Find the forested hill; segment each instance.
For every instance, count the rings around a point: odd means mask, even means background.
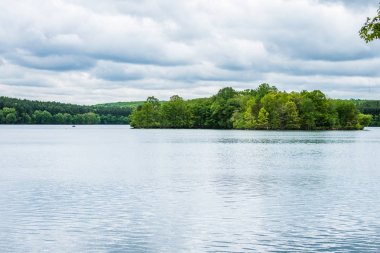
[[[134,101],[130,102],[117,102],[101,104],[100,104],[96,106],[103,107],[112,108],[116,107],[125,108],[135,108],[139,106],[140,105],[144,104],[145,101]]]
[[[321,91],[281,92],[276,87],[266,84],[262,84],[256,89],[252,90],[236,91],[230,87],[222,89],[215,95],[209,98],[185,100],[178,96],[171,97],[170,101],[161,103],[154,97],[149,97],[145,103],[134,110],[131,116],[131,125],[135,128],[196,128],[219,129],[260,129],[283,130],[323,130],[342,129],[347,130],[362,129],[372,121],[373,116],[360,113],[355,102],[351,100],[336,100],[327,98]]]
[[[33,101],[24,99],[20,99],[5,97],[0,97],[0,123],[3,124],[129,124],[129,116],[133,110],[132,107],[115,105],[111,106],[99,105],[89,106],[51,102]]]

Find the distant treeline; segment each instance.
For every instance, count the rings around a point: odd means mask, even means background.
[[[337,100],[329,99],[319,90],[286,93],[279,91],[276,87],[266,84],[262,84],[256,89],[237,91],[229,87],[221,89],[217,94],[209,98],[185,100],[178,96],[172,96],[168,102],[160,102],[154,97],[149,97],[145,103],[134,110],[131,116],[131,126],[135,128],[196,128],[219,129],[259,129],[282,130],[320,130],[343,129],[349,130],[362,129],[370,124],[373,116],[360,113],[355,103],[349,100]]]
[[[360,112],[364,113],[365,114],[369,114],[373,116],[373,119],[370,125],[371,126],[380,127],[380,100],[352,100],[356,105]]]
[[[26,100],[4,97],[0,97],[0,124],[129,124],[129,116],[133,109],[129,107],[109,106],[98,105],[92,106],[88,106],[69,104],[54,102],[46,102]]]

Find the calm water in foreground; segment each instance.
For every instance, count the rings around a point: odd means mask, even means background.
[[[369,128],[365,131],[312,132],[228,131],[198,130],[133,130],[128,127],[103,126],[0,126],[0,252],[273,252],[314,252],[319,251],[342,252],[380,252],[380,129]]]

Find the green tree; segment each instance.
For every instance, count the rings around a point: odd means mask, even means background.
[[[269,113],[267,111],[264,107],[262,107],[259,112],[257,122],[257,129],[269,129]]]
[[[183,99],[177,95],[173,95],[168,102],[164,103],[161,107],[161,113],[162,121],[161,126],[167,128],[188,128],[192,126],[191,121],[191,112],[187,105]]]
[[[51,113],[45,110],[44,111],[36,110],[32,115],[32,119],[33,123],[38,124],[51,124],[52,122],[53,117],[52,117]]]
[[[242,106],[241,110],[236,110],[233,115],[231,120],[233,123],[233,128],[238,129],[255,129],[257,123],[256,119],[257,115],[255,114],[256,106],[256,101],[254,97],[245,96],[240,98],[242,98],[242,103],[246,105]]]
[[[370,125],[373,119],[373,116],[372,115],[368,115],[360,113],[358,116],[358,120],[360,125],[359,128],[361,127],[362,128],[366,127]]]
[[[373,116],[373,120],[372,121],[371,126],[380,127],[380,114],[378,115]]]
[[[234,129],[247,129],[246,127],[246,123],[244,119],[244,113],[237,111],[235,111],[232,116],[231,119],[232,124]]]
[[[209,98],[202,98],[198,99],[194,99],[186,102],[191,112],[192,120],[192,127],[195,128],[212,128],[211,115],[212,113],[211,108],[212,100]]]
[[[234,97],[239,95],[235,90],[230,87],[228,87],[220,90],[213,98],[213,102],[210,108],[211,110],[211,120],[210,125],[212,128],[223,129],[229,129],[233,128],[233,116],[235,112],[242,108],[239,100]]]
[[[86,113],[82,115],[83,119],[83,124],[99,124],[100,122],[100,117],[96,114],[93,112],[90,112]]]
[[[217,94],[214,96],[215,100],[224,101],[234,98],[237,94],[237,92],[231,87],[227,87],[219,90]]]
[[[307,97],[305,98],[306,97],[302,98],[300,105],[300,109],[301,125],[303,129],[308,130],[312,130],[316,128],[316,114],[315,107],[313,102],[314,101]]]
[[[72,124],[72,115],[68,113],[64,113],[63,116],[64,125],[65,124]]]
[[[158,99],[154,97],[148,97],[147,101],[142,105],[137,107],[133,112],[131,116],[131,126],[135,128],[159,128],[161,125],[161,120],[160,109],[161,105]]]
[[[327,99],[326,95],[322,92],[319,90],[313,90],[315,91],[307,92],[302,92],[302,96],[306,99],[311,99],[314,110],[310,116],[310,118],[314,118],[315,128],[318,129],[329,129],[333,127],[331,119],[333,112],[333,105],[329,99]]]
[[[25,113],[22,113],[21,118],[21,119],[20,123],[25,124],[30,124],[32,123],[32,119],[29,114]]]
[[[276,87],[274,86],[270,86],[269,84],[265,83],[261,84],[259,86],[255,91],[256,97],[257,102],[258,101],[260,101],[263,97],[271,92],[276,92],[278,91]]]
[[[367,43],[368,43],[376,39],[380,39],[380,8],[379,8],[375,17],[371,18],[368,17],[367,20],[360,30],[359,33],[360,37]]]
[[[300,128],[300,120],[297,108],[295,103],[291,101],[289,101],[285,104],[284,108],[285,112],[284,125],[285,129],[288,129],[295,130]]]
[[[75,114],[72,119],[72,123],[74,124],[78,124],[78,125],[82,124],[86,124],[85,123],[84,115],[82,114]]]
[[[265,107],[266,110],[269,114],[269,128],[272,129],[281,129],[281,123],[280,112],[281,114],[280,108],[282,108],[283,101],[281,101],[282,96],[277,92],[270,92],[261,99],[261,103],[263,107]]]
[[[4,107],[2,110],[2,119],[3,123],[9,124],[13,124],[17,123],[17,112],[15,108]]]
[[[245,124],[245,129],[253,129],[255,128],[257,123],[256,120],[255,110],[256,106],[256,101],[254,97],[251,97],[246,103],[246,109],[244,113],[244,117],[243,117]]]
[[[59,114],[55,114],[54,117],[54,123],[57,124],[66,124],[64,114],[62,113],[57,113]]]
[[[336,101],[336,110],[339,116],[339,121],[341,128],[348,129],[353,129],[360,128],[360,126],[356,125],[359,123],[358,118],[359,113],[354,103],[350,101],[345,101],[340,100]]]
[[[6,124],[15,124],[17,121],[17,117],[15,113],[10,113],[6,115],[5,120]]]

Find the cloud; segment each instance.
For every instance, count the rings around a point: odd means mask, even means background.
[[[89,69],[95,65],[94,60],[82,55],[53,54],[38,56],[30,52],[19,50],[16,54],[4,55],[8,56],[8,60],[18,65],[30,68],[37,69],[46,70],[61,71],[80,70],[84,70]]]
[[[151,0],[107,1],[91,0],[22,0],[18,1],[4,0],[0,2],[0,82],[2,95],[25,96],[29,98],[50,99],[52,95],[59,100],[82,103],[92,103],[119,100],[144,99],[148,95],[158,95],[167,98],[174,92],[182,92],[182,96],[190,98],[199,95],[209,95],[220,87],[229,85],[238,88],[254,87],[261,82],[273,83],[285,89],[309,89],[321,87],[338,97],[353,95],[357,97],[374,97],[374,92],[368,93],[368,83],[362,80],[369,80],[372,90],[380,86],[379,74],[380,62],[380,43],[365,44],[358,36],[358,31],[366,17],[374,14],[378,5],[377,1],[299,0],[256,0],[184,1],[162,0],[158,2]],[[342,85],[343,79],[347,86]]]
[[[378,0],[318,0],[323,3],[328,3],[333,4],[340,3],[350,7],[361,8],[366,8],[369,6],[376,6],[380,3],[379,2]]]

